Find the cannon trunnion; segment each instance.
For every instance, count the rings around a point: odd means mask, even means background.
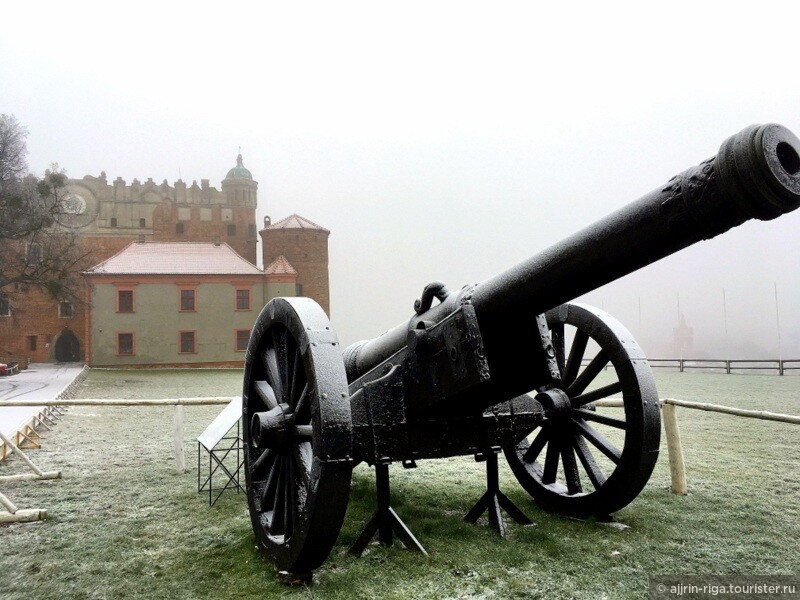
[[[375,339],[355,344],[343,352],[323,310],[309,298],[277,298],[265,306],[255,324],[246,356],[243,392],[245,465],[250,516],[258,543],[280,570],[306,574],[322,563],[335,543],[345,515],[353,465],[364,461],[376,467],[378,510],[353,549],[362,551],[376,531],[382,543],[391,543],[393,531],[409,547],[425,551],[388,504],[388,465],[395,461],[411,467],[419,459],[474,454],[487,462],[487,492],[466,518],[473,521],[488,508],[490,522],[503,532],[500,507],[520,522],[528,518],[498,490],[496,453],[501,449],[520,484],[544,509],[579,516],[606,516],[629,504],[646,485],[658,457],[660,422],[658,395],[646,357],[628,331],[608,313],[568,301],[700,240],[711,238],[749,219],[771,220],[800,206],[800,140],[779,125],[753,126],[726,140],[715,157],[673,178],[664,186],[506,272],[451,294],[439,281],[426,287],[410,319]],[[608,397],[622,398],[623,408],[602,412],[593,403]]]

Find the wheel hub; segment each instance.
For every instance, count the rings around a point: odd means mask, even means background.
[[[252,442],[257,448],[274,450],[280,452],[288,451],[291,445],[294,421],[294,416],[288,404],[282,403],[268,411],[254,413],[251,420],[250,432]]]
[[[546,418],[550,419],[554,419],[558,417],[564,417],[568,415],[572,409],[572,405],[569,397],[563,389],[555,388],[538,393],[534,398],[543,406]]]

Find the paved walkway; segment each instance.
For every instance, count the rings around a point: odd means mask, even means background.
[[[0,378],[0,429],[5,435],[10,437],[25,425],[29,423],[32,417],[42,411],[45,407],[3,407],[3,402],[11,400],[52,400],[66,388],[77,376],[82,371],[83,363],[31,363],[27,369],[15,375]]]

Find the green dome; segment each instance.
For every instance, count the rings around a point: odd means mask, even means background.
[[[226,179],[247,179],[252,180],[252,176],[249,170],[243,166],[243,161],[242,156],[240,153],[237,157],[237,165],[233,168],[229,170],[226,176]]]

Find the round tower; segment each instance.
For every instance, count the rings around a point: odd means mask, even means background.
[[[237,162],[236,166],[230,169],[225,178],[221,183],[221,187],[226,199],[226,203],[231,206],[245,206],[255,208],[256,206],[257,182],[252,179],[251,173],[243,164],[242,154],[240,152],[237,157]]]
[[[330,314],[329,288],[328,240],[330,231],[303,217],[295,214],[274,223],[266,219],[261,233],[263,258],[265,268],[281,256],[296,272],[296,295],[310,297],[320,304],[326,313]]]

